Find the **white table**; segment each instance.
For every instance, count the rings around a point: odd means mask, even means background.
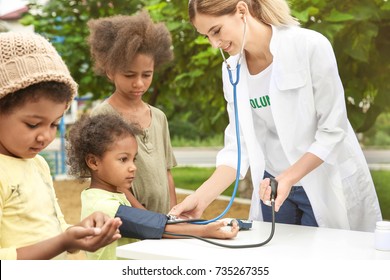
[[[144,260],[156,260],[160,259],[170,260],[174,259],[179,260],[208,260],[225,259],[235,254],[241,260],[251,260],[265,258],[269,260],[293,259],[356,260],[366,260],[375,259],[390,260],[390,251],[379,251],[374,249],[374,233],[302,226],[289,225],[283,224],[276,224],[276,229],[273,239],[267,244],[261,247],[242,249],[230,249],[217,246],[195,239],[174,239],[146,240],[117,247],[117,256],[122,258]],[[227,240],[212,240],[214,241],[229,244],[245,244],[260,243],[267,239],[271,228],[271,224],[266,222],[254,222],[252,230],[246,231],[240,231],[235,239]]]

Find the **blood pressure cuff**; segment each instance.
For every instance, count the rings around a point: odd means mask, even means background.
[[[168,219],[166,215],[142,209],[135,208],[123,205],[120,205],[114,217],[118,217],[122,220],[122,224],[119,229],[120,230],[120,234],[124,237],[142,239],[161,239]]]

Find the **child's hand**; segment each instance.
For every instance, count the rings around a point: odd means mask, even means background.
[[[100,212],[95,212],[83,220],[78,224],[74,226],[68,228],[64,233],[64,237],[65,249],[69,252],[73,252],[78,250],[82,250],[94,252],[100,248],[106,246],[121,237],[119,232],[119,228],[122,223],[119,218],[111,218],[104,214]]]
[[[232,226],[228,226],[228,223],[231,221],[227,219],[222,219],[224,220],[219,220],[215,222],[210,223],[206,225],[205,233],[205,237],[212,238],[227,239],[234,238],[237,234],[239,230],[238,222],[234,221],[233,220]]]
[[[76,225],[76,226],[80,226],[88,228],[102,228],[108,221],[112,219],[107,215],[101,212],[97,211],[85,218],[77,224]]]

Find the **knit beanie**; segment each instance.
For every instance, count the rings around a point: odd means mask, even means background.
[[[77,93],[77,85],[71,76],[69,70],[56,50],[49,41],[40,35],[30,32],[6,32],[0,34],[0,99],[6,96],[6,95],[40,82],[52,81],[61,82],[67,85],[73,93],[73,99]]]

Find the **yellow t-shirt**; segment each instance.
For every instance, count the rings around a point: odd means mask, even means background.
[[[0,259],[17,259],[16,248],[22,247],[37,243],[55,236],[61,233],[69,226],[66,222],[58,204],[54,189],[49,167],[45,160],[39,155],[31,159],[21,159],[3,155],[0,154]],[[65,253],[55,258],[66,259]]]
[[[82,209],[81,210],[81,219],[85,218],[92,213],[96,211],[100,211],[104,213],[113,218],[114,218],[117,211],[120,205],[132,206],[126,197],[123,193],[115,193],[100,189],[93,188],[89,188],[82,191],[81,196]],[[137,241],[137,239],[125,238],[120,238],[120,239],[100,249],[95,252],[86,252],[87,258],[93,260],[113,260],[117,259],[116,254],[116,247]]]

